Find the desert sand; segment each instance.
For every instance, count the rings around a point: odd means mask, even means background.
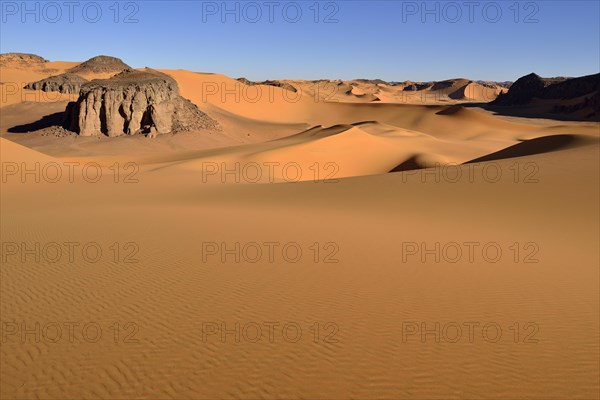
[[[454,80],[442,94],[408,96],[399,87],[384,84],[337,82],[329,95],[312,82],[286,81],[299,91],[267,85],[249,85],[225,75],[177,70],[160,70],[176,80],[181,94],[222,126],[221,132],[187,132],[150,139],[143,136],[95,137],[41,135],[38,121],[63,111],[73,96],[21,89],[25,84],[67,71],[79,62],[49,62],[41,69],[3,64],[1,78],[0,158],[4,169],[0,199],[2,225],[0,392],[1,398],[228,399],[238,398],[407,399],[586,399],[598,397],[599,353],[599,122],[502,116],[477,105],[502,91],[465,80]],[[81,171],[90,163],[103,175],[96,183]],[[37,167],[46,173],[21,175],[21,169]],[[67,178],[65,163],[76,163],[72,179]],[[58,165],[64,176],[55,180],[50,167]],[[66,254],[67,243],[76,243],[71,260]],[[282,252],[287,243],[303,254]],[[492,244],[502,255],[481,251]],[[476,243],[471,260],[466,243]],[[265,243],[276,243],[270,258]],[[94,243],[90,255],[81,249]],[[263,336],[255,340],[256,326]]]

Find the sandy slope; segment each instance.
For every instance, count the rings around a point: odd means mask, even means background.
[[[195,398],[321,397],[328,398],[544,398],[593,398],[597,392],[598,316],[598,250],[598,200],[597,145],[519,159],[519,163],[534,162],[539,166],[539,184],[515,184],[510,174],[494,185],[476,175],[475,182],[424,184],[418,174],[402,173],[351,179],[328,184],[236,185],[205,185],[173,173],[168,176],[152,171],[138,174],[139,184],[117,185],[110,180],[97,184],[10,185],[2,188],[3,241],[49,242],[94,241],[102,245],[107,256],[92,264],[80,258],[73,263],[21,262],[12,256],[2,269],[2,321],[50,322],[75,321],[84,324],[92,320],[104,328],[106,334],[97,342],[20,343],[13,335],[2,346],[2,395],[12,397]],[[484,262],[435,263],[432,257],[423,264],[416,257],[402,263],[401,242],[498,242],[506,253],[513,242],[538,244],[537,264],[514,263],[510,252],[496,264]],[[336,263],[315,263],[311,253],[295,264],[284,260],[235,263],[232,257],[225,263],[214,257],[203,263],[201,242],[298,242],[306,253],[313,242],[337,244]],[[402,341],[402,322],[497,322],[504,330],[503,340],[448,343]],[[279,334],[274,342],[236,343],[232,334],[222,343],[218,335],[202,340],[202,322],[225,321],[232,330],[235,323],[296,322],[305,330],[301,341],[289,343]],[[538,324],[537,343],[514,343],[509,328],[514,322]],[[136,263],[114,262],[108,246],[133,241],[139,246]],[[316,321],[337,323],[336,343],[314,343],[310,326]],[[136,323],[138,343],[113,343],[112,323]],[[2,160],[44,159],[40,155],[1,140]],[[507,172],[517,159],[496,162]],[[44,193],[42,205],[34,193]]]
[[[0,398],[361,398],[427,399],[474,398],[597,398],[599,369],[598,240],[599,163],[598,124],[502,117],[448,100],[431,105],[359,101],[372,95],[372,84],[359,83],[335,102],[304,95],[291,102],[285,89],[260,85],[265,94],[257,99],[232,88],[243,83],[222,75],[164,70],[178,81],[182,93],[224,126],[222,136],[190,134],[160,136],[156,141],[140,137],[99,138],[43,137],[38,134],[7,132],[61,112],[67,101],[3,101],[0,110],[0,159],[4,168],[59,165],[65,177],[56,183],[5,173],[0,192],[2,242],[29,246],[78,242],[78,249],[93,242],[103,251],[98,261],[91,261],[79,251],[51,263],[50,257],[3,253],[0,284],[2,332],[0,344]],[[467,242],[494,243],[502,249],[501,259],[492,263],[477,251],[472,263],[465,255],[456,262],[402,253],[409,242],[428,246]],[[403,337],[403,328],[424,322],[431,328],[456,323],[464,328],[458,342],[435,341],[435,335]],[[253,263],[250,255],[206,255],[206,243],[235,247],[255,243],[263,245],[263,256]],[[221,322],[228,328],[262,326],[263,338],[253,343],[251,330],[236,343],[235,334],[202,336],[207,325],[221,329]],[[480,329],[471,343],[464,323],[500,325],[503,333],[497,343],[483,338]],[[45,73],[3,68],[1,82],[38,80]],[[390,173],[391,169],[463,162],[480,159],[476,164]],[[102,169],[102,179],[92,184],[82,175],[82,166],[92,163]],[[235,173],[222,178],[222,170],[257,166],[261,176],[256,181],[250,168],[235,185]],[[38,321],[49,337],[20,336],[21,322],[31,329]],[[294,263],[279,250],[291,242],[302,249],[302,257]],[[303,331],[296,342],[281,334],[284,324],[297,324]],[[82,327],[94,323],[103,330],[97,342],[83,336]],[[273,163],[298,165],[302,178],[277,166],[269,176]],[[64,162],[79,162],[70,183]],[[263,243],[279,242],[271,262]],[[53,322],[63,326],[62,339],[53,341]],[[64,323],[78,323],[71,343]],[[279,323],[271,344],[266,323]],[[479,99],[476,85],[466,90]],[[288,179],[305,182],[267,184]],[[515,344],[515,322],[520,330]]]

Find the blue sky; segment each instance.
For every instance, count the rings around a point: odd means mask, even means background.
[[[600,1],[430,1],[260,1],[74,1],[66,5],[67,0],[31,2],[1,0],[0,52],[24,52],[38,54],[50,60],[81,61],[100,54],[117,56],[133,67],[169,68],[222,73],[235,77],[245,76],[250,79],[328,79],[379,78],[386,80],[438,80],[457,77],[490,80],[513,80],[532,71],[544,76],[579,76],[600,72]]]

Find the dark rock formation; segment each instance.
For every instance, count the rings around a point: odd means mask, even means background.
[[[5,53],[0,55],[0,65],[11,63],[24,63],[22,64],[31,63],[43,63],[47,62],[47,60],[39,56],[33,54],[21,53]]]
[[[381,84],[387,84],[389,83],[380,79],[366,79],[360,78],[358,79],[354,79],[354,81],[361,83],[378,85]]]
[[[596,91],[600,90],[600,73],[598,74],[569,79],[565,79],[549,85],[542,92],[539,96],[540,98],[549,99],[572,99],[589,95]]]
[[[546,114],[548,118],[563,118],[581,120],[600,120],[600,73],[576,78],[542,78],[532,73],[517,80],[510,88],[508,92],[499,96],[491,105],[496,106],[505,106],[501,110],[511,106],[520,106],[504,112],[520,113],[526,117],[533,113]]]
[[[244,77],[240,77],[242,78],[237,78],[236,80],[246,85],[250,85],[249,86],[257,84],[255,82],[251,81]]]
[[[600,120],[600,91],[597,91],[593,94],[583,96],[581,100],[577,102],[569,104],[555,104],[551,112],[559,114],[572,114],[576,113],[581,114],[585,118],[595,120]]]
[[[506,94],[502,94],[491,104],[495,105],[508,106],[527,105],[534,99],[551,100],[547,106],[552,107],[546,112],[558,114],[569,114],[578,113],[579,117],[597,119],[600,115],[600,73],[576,78],[542,78],[532,73],[517,80],[510,88]]]
[[[530,74],[520,78],[511,86],[508,92],[499,96],[494,102],[494,104],[503,105],[520,105],[527,104],[532,98],[536,97],[540,98],[544,96],[545,89],[550,86],[557,83],[563,82],[568,78],[542,78],[534,73]]]
[[[243,78],[239,78],[236,80],[246,85],[264,85],[277,87],[294,92],[297,92],[297,89],[292,85],[286,82],[282,82],[274,80],[268,80],[261,82],[254,82],[242,77]]]
[[[284,82],[269,80],[260,83],[258,84],[277,87],[294,92],[297,92],[297,89],[292,85],[288,83]]]
[[[75,94],[79,92],[82,85],[88,82],[88,80],[72,73],[66,73],[60,75],[54,76],[35,82],[30,83],[23,88],[33,90],[39,90],[47,92],[59,92],[67,94]]]
[[[419,91],[424,90],[433,86],[435,84],[431,82],[422,83],[418,83],[408,82],[406,83],[405,84],[405,88],[404,86],[403,91]]]
[[[507,89],[510,88],[513,83],[514,82],[508,81],[499,82],[493,81],[485,81],[479,80],[475,82],[483,86],[494,89],[499,88],[503,88]]]
[[[450,88],[454,86],[456,82],[456,80],[447,80],[443,81],[435,82],[431,87],[432,92],[433,91],[446,89]]]
[[[218,123],[199,110],[194,104],[179,95],[176,81],[167,75],[150,69],[140,71],[127,70],[108,79],[92,81],[81,86],[79,99],[67,105],[65,127],[84,136],[106,135],[112,137],[125,134],[152,133],[152,135],[200,129],[219,130]]]
[[[131,70],[131,67],[118,58],[100,55],[92,58],[72,68],[68,72],[76,74],[108,73],[118,73],[127,70]]]

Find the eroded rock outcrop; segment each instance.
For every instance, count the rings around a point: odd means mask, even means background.
[[[72,73],[67,73],[55,76],[54,76],[35,82],[30,83],[23,88],[33,90],[39,90],[47,92],[58,92],[68,94],[75,94],[79,93],[82,85],[88,82],[88,80]]]
[[[125,64],[121,59],[113,57],[100,55],[92,58],[70,69],[68,72],[83,75],[89,74],[116,73],[132,69],[129,65]]]
[[[150,69],[141,71],[127,70],[108,79],[92,81],[81,86],[79,99],[67,105],[65,127],[84,136],[106,135],[112,137],[127,134],[131,135],[143,133],[153,135],[202,129],[219,130],[219,124],[197,108],[194,104],[180,96],[176,81],[167,75]]]

